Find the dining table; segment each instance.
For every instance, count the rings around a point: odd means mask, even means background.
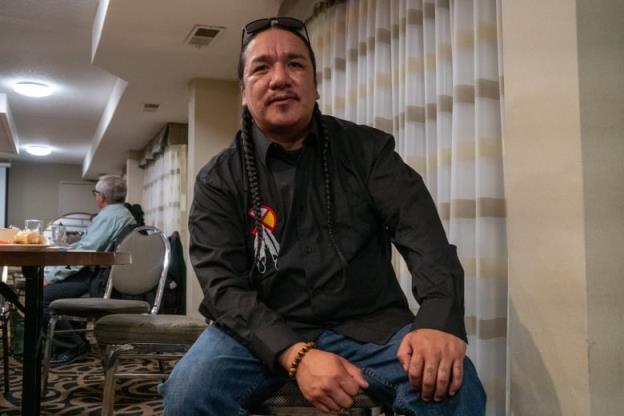
[[[25,416],[40,416],[41,384],[42,330],[43,293],[44,281],[44,266],[76,265],[87,266],[99,266],[122,265],[131,263],[130,253],[92,251],[88,250],[69,250],[64,247],[59,247],[37,244],[0,244],[0,266],[21,266],[25,281],[25,302],[23,368],[21,414]]]

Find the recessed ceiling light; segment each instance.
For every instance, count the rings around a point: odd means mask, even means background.
[[[52,150],[49,146],[41,145],[27,145],[29,146],[25,146],[25,150],[30,154],[36,156],[46,156],[50,154]]]
[[[38,82],[17,82],[14,86],[14,91],[22,95],[33,97],[44,97],[50,95],[52,92],[51,88],[46,84]]]

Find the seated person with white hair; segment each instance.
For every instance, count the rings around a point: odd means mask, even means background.
[[[126,185],[121,177],[114,175],[101,176],[92,192],[97,206],[100,210],[80,240],[69,246],[69,250],[91,250],[104,251],[126,226],[137,223],[131,213],[124,205],[126,194]],[[55,299],[80,297],[89,291],[93,276],[92,269],[88,267],[82,267],[58,266],[45,268],[45,285],[43,293],[43,324],[46,329],[50,318],[48,306]],[[71,362],[88,352],[88,345],[84,337],[78,334],[72,334],[71,336],[55,337],[53,355],[50,362],[58,364]],[[66,321],[58,321],[56,327],[60,329],[72,329],[71,324]]]

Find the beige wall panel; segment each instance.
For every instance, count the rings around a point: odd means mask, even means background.
[[[193,198],[193,189],[195,182],[195,177],[201,168],[216,154],[231,144],[234,136],[240,125],[240,97],[238,83],[234,81],[227,81],[207,79],[196,79],[190,83],[189,117],[188,166],[188,187],[189,209]],[[188,257],[188,240],[185,249],[186,262],[188,266],[187,283],[187,314],[199,317],[198,307],[204,297]]]
[[[504,147],[505,185],[508,210],[509,286],[509,319],[510,405],[512,415],[587,415],[589,411],[587,337],[583,194],[578,85],[575,1],[570,0],[504,2],[502,11],[503,57],[505,80]]]
[[[587,0],[577,0],[577,9],[582,143],[584,176],[588,296],[589,354],[591,401],[591,415],[624,415],[624,331],[621,326],[624,319],[624,258],[623,254],[624,240],[624,21],[624,2],[620,0],[607,0],[599,2]]]

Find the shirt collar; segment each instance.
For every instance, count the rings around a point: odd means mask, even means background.
[[[268,158],[270,154],[270,149],[274,146],[279,146],[279,145],[270,141],[255,124],[253,124],[252,133],[257,156],[266,166]],[[318,136],[318,130],[315,118],[313,117],[307,132],[306,133],[306,137],[304,141],[304,147],[313,144],[319,143]]]

